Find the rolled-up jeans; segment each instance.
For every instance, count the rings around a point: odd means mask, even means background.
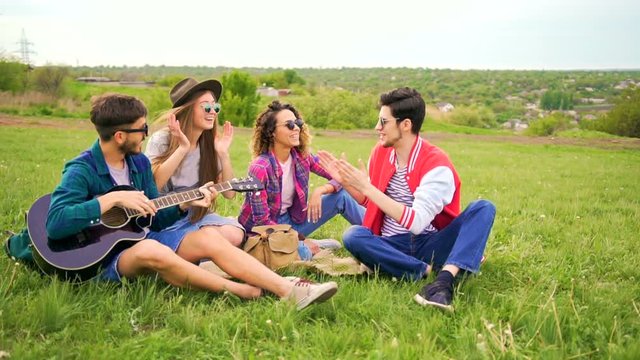
[[[495,207],[491,202],[484,200],[479,200],[472,203],[446,227],[439,231],[415,235],[408,233],[385,237],[373,234],[369,228],[362,226],[353,226],[346,231],[343,236],[344,246],[360,261],[372,269],[376,268],[397,278],[411,280],[419,280],[425,275],[428,263],[439,266],[454,265],[463,270],[473,273],[478,271],[495,216]]]
[[[291,218],[288,211],[278,217],[278,224],[289,224],[297,231],[305,236],[312,234],[315,230],[338,214],[342,215],[351,225],[358,225],[362,224],[365,208],[357,203],[346,190],[343,189],[335,193],[324,195],[322,197],[322,214],[316,223],[305,220],[303,223],[294,223]],[[307,247],[302,242],[299,247],[299,254],[304,261],[311,251],[300,250],[300,246]]]

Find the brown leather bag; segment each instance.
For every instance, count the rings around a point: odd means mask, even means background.
[[[288,266],[295,261],[300,259],[298,252],[298,232],[290,227],[292,225],[284,224],[276,225],[265,225],[253,227],[251,231],[256,234],[249,237],[244,245],[243,249],[262,263],[273,270]]]

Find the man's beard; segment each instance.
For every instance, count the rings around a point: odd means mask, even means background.
[[[386,140],[382,145],[384,149],[385,148],[393,147],[396,143],[402,139],[402,133],[400,132],[398,132],[398,134],[396,138]]]
[[[140,145],[140,144],[132,142],[127,141],[119,147],[120,152],[126,156],[129,155],[136,155],[140,153],[141,152]]]

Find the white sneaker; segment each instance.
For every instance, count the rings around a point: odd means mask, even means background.
[[[337,284],[333,281],[324,283],[314,283],[304,279],[298,279],[294,284],[292,291],[285,299],[296,304],[297,310],[301,310],[314,303],[320,303],[325,301],[332,297],[338,290]]]

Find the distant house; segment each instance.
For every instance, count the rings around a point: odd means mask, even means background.
[[[615,89],[622,90],[632,86],[638,86],[640,83],[636,83],[632,80],[631,79],[627,79],[622,81],[614,87]]]
[[[600,98],[581,98],[580,101],[581,103],[594,104],[604,104],[606,101],[606,99]]]
[[[264,96],[271,97],[277,97],[279,94],[278,90],[272,87],[271,87],[262,86],[257,89],[257,93]]]
[[[505,129],[511,129],[519,132],[524,130],[528,128],[528,124],[519,119],[511,119],[503,123],[502,127]]]
[[[525,106],[526,109],[529,110],[537,110],[538,108],[537,104],[533,103],[527,103]]]
[[[440,112],[449,112],[453,110],[454,110],[454,106],[450,103],[446,102],[440,102],[436,104],[436,105]]]
[[[504,98],[508,101],[520,101],[523,99],[517,96],[509,95]]]
[[[291,89],[278,89],[271,87],[262,86],[257,89],[257,93],[263,96],[270,97],[278,97],[287,96],[291,94]]]
[[[89,83],[96,82],[110,82],[114,81],[107,77],[80,77],[76,78],[76,81]]]

